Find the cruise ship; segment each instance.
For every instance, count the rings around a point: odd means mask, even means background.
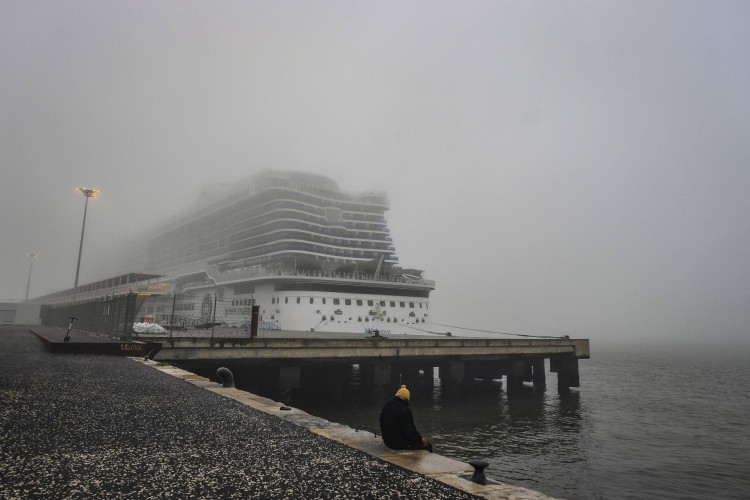
[[[429,295],[436,283],[423,277],[423,271],[400,267],[385,216],[390,204],[385,192],[373,191],[354,193],[341,190],[334,180],[324,176],[301,172],[266,170],[233,185],[213,189],[205,201],[169,221],[153,232],[153,236],[127,251],[127,268],[147,280],[150,298],[142,303],[138,316],[160,322],[168,316],[196,324],[214,321],[224,327],[239,328],[248,325],[253,305],[259,306],[260,329],[313,332],[377,332],[384,335],[418,333],[431,330]],[[79,286],[78,300],[109,292],[119,282]],[[132,277],[126,285],[133,289]]]

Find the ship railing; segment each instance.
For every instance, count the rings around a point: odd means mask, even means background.
[[[353,202],[369,204],[375,204],[388,207],[389,205],[387,194],[382,191],[367,191],[358,193],[341,190],[335,190],[312,187],[303,188],[291,182],[287,179],[282,179],[274,176],[262,178],[255,181],[254,186],[256,192],[271,188],[281,188],[285,189],[313,195],[325,199],[332,199],[347,202]]]
[[[241,279],[272,277],[276,276],[283,277],[303,277],[382,282],[387,283],[414,284],[434,287],[434,280],[400,275],[383,275],[379,276],[358,272],[344,272],[286,268],[265,268],[261,267],[239,268],[224,271],[220,270],[218,265],[207,265],[208,273],[217,283]]]

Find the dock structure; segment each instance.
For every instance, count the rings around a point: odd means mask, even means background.
[[[312,416],[301,411],[237,389],[224,387],[194,374],[137,356],[76,354],[71,351],[55,353],[48,344],[62,342],[63,331],[52,327],[0,327],[0,406],[6,410],[0,421],[2,448],[0,464],[0,498],[42,497],[61,498],[169,497],[316,498],[469,498],[547,500],[543,494],[490,480],[480,485],[471,481],[471,466],[427,451],[396,451],[386,449],[379,438]],[[69,344],[108,344],[107,340],[73,332]]]
[[[557,374],[557,389],[562,392],[579,385],[578,359],[589,359],[589,341],[585,339],[555,338],[530,339],[464,338],[451,337],[447,338],[399,336],[395,337],[324,338],[298,332],[280,332],[272,337],[262,338],[249,338],[173,337],[169,339],[141,336],[141,340],[161,343],[161,348],[152,358],[158,361],[180,362],[185,364],[221,361],[244,367],[275,367],[279,390],[298,389],[303,379],[329,373],[332,366],[358,364],[366,385],[393,385],[415,379],[419,375],[431,374],[436,366],[442,382],[453,382],[474,379],[494,380],[506,376],[508,392],[519,390],[526,381],[539,389],[546,386],[545,360],[549,360],[549,371]]]

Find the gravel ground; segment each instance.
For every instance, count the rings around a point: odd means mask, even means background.
[[[45,351],[42,342],[24,327],[0,327],[0,498],[143,497],[196,498],[425,498],[478,498],[466,493],[319,436],[304,429],[119,356],[52,354]]]

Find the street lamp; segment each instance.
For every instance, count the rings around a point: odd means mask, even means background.
[[[34,260],[38,259],[39,255],[39,254],[35,252],[25,254],[30,257],[30,264],[27,283],[27,287],[26,292],[25,301],[28,301],[30,282],[33,264]]]
[[[82,248],[84,238],[85,224],[86,220],[87,208],[89,198],[96,198],[100,195],[100,191],[96,189],[81,187],[77,187],[76,190],[82,193],[85,197],[85,204],[82,228],[79,250],[75,281],[74,289],[77,289],[80,267]]]

